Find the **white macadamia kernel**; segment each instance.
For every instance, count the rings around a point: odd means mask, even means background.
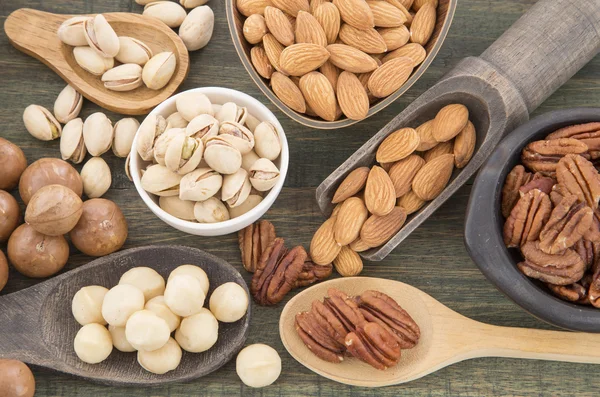
[[[154,351],[164,346],[169,339],[171,332],[168,325],[165,320],[158,316],[154,312],[147,310],[142,310],[132,314],[127,321],[125,329],[126,340],[137,350]]]
[[[113,346],[112,342],[111,335],[105,326],[96,323],[92,323],[83,326],[78,332],[74,341],[74,350],[78,357],[83,361],[90,364],[96,364],[103,361],[109,356],[112,351]]]
[[[127,341],[125,333],[125,327],[117,327],[110,325],[108,329],[111,335],[112,339],[113,346],[118,350],[122,352],[134,352],[137,350]]]
[[[267,386],[275,382],[278,378],[281,372],[281,360],[276,350],[269,346],[262,344],[254,344],[248,346],[240,351],[236,360],[236,371],[242,382],[248,386],[258,388]]]
[[[211,295],[209,303],[210,310],[217,319],[222,322],[233,322],[237,321],[243,317],[247,311],[249,302],[248,296],[243,287],[234,282],[228,282],[217,287]]]
[[[163,295],[165,288],[165,279],[157,272],[155,270],[148,267],[135,267],[124,273],[121,277],[118,284],[127,284],[132,285],[140,289],[144,295],[145,301],[148,301],[156,296]]]
[[[175,339],[183,349],[189,352],[196,353],[202,352],[211,348],[216,342],[218,338],[218,322],[212,313],[208,309],[202,308],[200,312],[192,316],[183,319],[175,334]]]
[[[176,275],[168,280],[164,295],[165,302],[171,311],[179,316],[186,317],[199,313],[203,306],[205,298],[205,293],[203,292],[202,285],[198,278],[188,275]]]
[[[173,313],[166,304],[164,300],[164,296],[160,295],[162,296],[157,296],[148,301],[145,306],[145,309],[151,311],[164,320],[165,320],[168,325],[171,332],[175,331],[178,327],[181,320],[180,316]]]
[[[137,355],[138,363],[146,370],[153,373],[161,375],[177,368],[182,358],[182,351],[180,347],[173,338],[170,338],[165,345],[159,349],[149,352],[140,350]]]
[[[202,285],[202,289],[205,295],[209,294],[208,293],[210,283],[207,275],[205,271],[200,267],[195,265],[189,264],[185,264],[178,267],[171,272],[168,278],[168,281],[173,277],[177,275],[189,275],[198,278]]]
[[[125,326],[129,317],[134,313],[143,309],[145,301],[143,292],[138,288],[129,284],[122,284],[114,287],[106,293],[102,306],[102,315],[108,324],[116,326]]]
[[[74,295],[72,303],[72,312],[75,319],[81,326],[93,323],[104,325],[108,324],[102,315],[102,306],[104,298],[108,290],[106,287],[92,285],[94,286],[87,286],[82,288]]]

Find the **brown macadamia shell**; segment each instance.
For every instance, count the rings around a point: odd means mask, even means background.
[[[2,251],[0,251],[0,292],[6,286],[8,279],[8,275],[9,271],[8,266],[8,262],[6,257]]]
[[[0,359],[0,395],[4,397],[33,397],[35,393],[35,380],[33,374],[27,365],[20,361],[7,359]]]
[[[25,222],[30,225],[39,232],[46,235],[53,236],[64,235],[71,231],[75,226],[81,217],[83,204],[81,198],[70,189],[61,185],[49,185],[41,188],[33,195],[26,209],[25,216]]]
[[[0,190],[0,242],[5,242],[20,223],[20,218],[21,212],[18,204],[15,198],[10,194],[4,190]]]
[[[83,192],[83,184],[80,176],[76,169],[66,162],[60,159],[54,158],[43,158],[33,163],[23,171],[19,184],[19,193],[23,202],[27,205],[34,194],[41,188],[48,185],[55,184],[66,186],[76,193],[80,198]]]
[[[85,254],[91,256],[104,256],[114,252],[121,248],[127,239],[128,231],[127,221],[117,204],[109,200],[100,198],[87,200],[83,204],[83,211],[78,223],[69,234],[72,242],[76,248]]]
[[[69,246],[66,240],[63,236],[47,236],[37,232],[34,228],[27,224],[21,224],[13,233],[9,239],[8,244],[8,259],[15,269],[25,276],[35,278],[43,278],[51,276],[55,274],[61,270],[67,262],[69,255]]]
[[[5,190],[10,190],[16,187],[18,184],[22,174],[27,167],[27,160],[22,150],[17,146],[11,142],[5,139],[0,137],[0,171],[0,189]]]

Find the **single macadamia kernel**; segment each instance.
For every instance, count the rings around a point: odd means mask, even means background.
[[[118,327],[110,325],[108,328],[112,338],[112,342],[114,347],[118,350],[122,352],[132,352],[137,351],[127,340],[125,333],[125,327]]]
[[[235,322],[242,318],[247,312],[249,301],[246,291],[238,284],[234,282],[228,282],[216,288],[210,298],[209,304],[210,310],[217,319],[222,322]]]
[[[171,332],[168,325],[165,320],[158,316],[154,312],[147,310],[141,310],[131,315],[127,321],[125,332],[126,338],[131,345],[138,350],[153,351],[159,349],[167,343]]]
[[[218,338],[218,321],[208,309],[202,308],[199,313],[183,319],[180,326],[175,333],[175,338],[183,350],[190,352],[195,353],[203,352],[211,348],[216,342]]]
[[[166,344],[161,348],[150,352],[146,351],[138,351],[138,363],[147,371],[157,374],[163,374],[177,368],[181,360],[182,354],[181,348],[173,338],[169,338]]]
[[[165,303],[164,296],[160,295],[162,296],[157,296],[148,301],[145,306],[145,310],[151,311],[164,320],[165,320],[168,325],[171,332],[175,331],[179,326],[181,319],[178,315],[174,314]]]
[[[204,294],[207,295],[209,288],[209,280],[207,275],[205,271],[201,267],[194,265],[189,264],[185,264],[178,267],[171,272],[169,276],[168,281],[173,277],[177,275],[188,275],[196,277],[201,283]]]
[[[165,282],[163,277],[157,272],[155,270],[148,267],[137,267],[131,269],[122,275],[119,281],[119,284],[130,284],[140,289],[143,293],[146,302],[155,297],[163,294],[165,289]]]
[[[242,382],[248,386],[258,388],[267,386],[275,382],[281,373],[281,360],[276,350],[271,347],[264,344],[252,344],[241,350],[236,359],[236,371]]]
[[[113,346],[111,335],[105,326],[95,323],[84,325],[78,332],[74,341],[74,349],[78,357],[83,361],[90,364],[96,364],[105,360],[111,354]]]
[[[74,295],[72,303],[72,312],[75,319],[81,326],[93,323],[104,325],[108,324],[102,315],[102,306],[104,298],[108,290],[106,287],[92,285],[94,286],[87,286],[82,288]]]
[[[171,311],[179,316],[186,317],[199,313],[203,306],[205,298],[205,294],[203,291],[201,282],[195,277],[188,275],[176,275],[168,280],[164,295],[165,302]]]
[[[102,315],[108,324],[116,326],[125,326],[130,316],[134,313],[143,309],[145,301],[143,292],[137,287],[127,284],[122,284],[114,287],[106,293],[102,306]]]

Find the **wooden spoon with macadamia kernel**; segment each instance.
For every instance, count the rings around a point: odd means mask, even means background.
[[[97,50],[90,47],[83,37],[76,37],[66,45],[59,37],[58,30],[62,23],[74,17],[95,17],[95,15],[59,15],[26,8],[12,12],[5,21],[4,28],[9,41],[19,50],[36,58],[48,66],[85,97],[103,108],[122,114],[133,115],[145,114],[172,95],[187,76],[189,69],[189,58],[187,49],[180,37],[166,25],[151,17],[130,13],[110,13],[102,14],[108,24],[100,23],[96,27],[98,32],[112,29],[119,38],[117,42],[112,34],[107,36],[100,33]],[[151,81],[148,71],[142,72],[142,65],[136,63],[135,53],[130,53],[128,60],[101,80],[101,76],[115,65],[113,59],[100,56],[101,52],[114,57],[123,42],[123,36],[132,47],[141,42],[157,59],[153,62],[147,61],[156,70],[164,63],[173,69],[171,77],[167,81],[161,82]],[[82,58],[88,70],[81,66]],[[114,89],[122,89],[128,91],[118,91]]]

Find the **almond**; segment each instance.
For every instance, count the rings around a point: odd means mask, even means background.
[[[323,28],[314,16],[304,11],[300,11],[296,19],[296,28],[295,30],[297,43],[310,43],[325,47],[327,46],[327,39]]]
[[[413,0],[384,0],[388,3],[399,9],[403,14],[405,16],[406,20],[405,24],[408,26],[412,22],[413,16],[409,10],[410,10],[413,2]]]
[[[393,210],[395,204],[396,198],[394,186],[388,174],[380,166],[373,166],[370,171],[367,180],[365,190],[365,203],[368,210],[373,214],[379,215],[381,216],[386,215]]]
[[[419,144],[419,136],[415,129],[409,128],[403,128],[389,134],[380,145],[376,153],[376,160],[380,163],[388,163],[400,160],[410,155],[415,151]]]
[[[280,67],[291,76],[302,76],[309,72],[316,70],[328,60],[329,56],[329,52],[323,47],[319,45],[308,43],[300,43],[289,46],[282,51],[279,62],[280,62]]]
[[[262,42],[263,37],[268,31],[266,24],[265,19],[262,15],[258,14],[254,14],[249,17],[245,20],[243,27],[243,34],[246,40],[251,44],[256,44]]]
[[[454,141],[453,150],[455,158],[455,165],[458,169],[465,167],[470,160],[474,152],[476,141],[476,131],[474,126],[469,120],[466,126],[456,137]]]
[[[410,27],[411,41],[425,46],[431,37],[435,27],[437,15],[436,14],[436,7],[430,2],[424,5],[419,9],[414,17]]]
[[[326,47],[330,54],[330,60],[333,64],[341,69],[354,73],[366,73],[375,70],[378,66],[376,61],[366,53],[348,45],[342,44],[331,44]]]
[[[316,72],[310,72],[300,78],[300,88],[310,108],[320,117],[327,121],[335,121],[337,114],[337,103],[334,90],[330,82],[322,73]]]
[[[437,114],[433,122],[432,133],[435,139],[439,142],[449,141],[459,134],[467,124],[469,116],[469,112],[465,105],[459,104],[451,104],[442,108]]]
[[[337,189],[333,197],[332,202],[334,204],[339,203],[356,194],[361,191],[364,187],[366,183],[369,172],[369,167],[359,167],[350,172],[346,177],[341,183]]]
[[[397,27],[401,26],[405,23],[407,19],[403,13],[396,7],[384,1],[376,0],[368,0],[367,2],[373,14],[374,18],[374,22],[375,26],[380,27]]]
[[[263,46],[259,45],[252,48],[250,54],[251,61],[258,74],[262,77],[266,79],[270,79],[273,72],[273,68],[267,56]]]
[[[414,0],[412,4],[412,8],[416,11],[419,11],[426,3],[430,3],[435,7],[433,8],[437,8],[438,4],[438,0]],[[408,7],[406,8],[411,8],[409,7]]]
[[[340,251],[341,247],[335,240],[334,235],[334,226],[337,218],[333,217],[325,221],[314,234],[310,244],[310,255],[313,262],[319,265],[328,265],[336,258]]]
[[[395,235],[403,226],[407,216],[405,209],[401,207],[394,207],[391,212],[384,216],[372,215],[365,221],[360,232],[360,238],[363,243],[371,247],[377,247],[382,245]]]
[[[368,216],[368,212],[362,199],[355,197],[350,197],[343,202],[339,211],[337,214],[334,230],[334,235],[335,239],[340,246],[344,246],[349,244],[358,238],[363,224]]]
[[[348,24],[357,28],[358,29],[366,29],[374,27],[374,17],[370,7],[365,0],[333,0],[333,4],[338,8],[342,20]]]
[[[420,198],[411,190],[406,194],[401,197],[397,201],[397,205],[405,209],[407,216],[417,211],[425,205],[425,201]]]
[[[412,189],[417,196],[423,200],[427,201],[432,200],[438,196],[443,191],[450,179],[454,166],[454,154],[444,154],[429,161],[421,168],[413,180]]]
[[[332,62],[326,61],[319,69],[319,70],[329,81],[334,89],[334,91],[337,90],[337,82],[339,77],[340,71],[336,66],[331,63]]]
[[[407,44],[410,38],[410,32],[406,26],[399,26],[401,27],[388,28],[384,28],[376,29],[384,41],[386,45],[387,49],[386,51],[392,51],[397,49]],[[381,60],[384,62],[385,57]]]
[[[300,113],[306,113],[306,104],[302,92],[290,78],[278,72],[274,72],[271,77],[271,87],[278,98],[286,105],[293,110]]]
[[[337,97],[339,105],[344,115],[350,119],[355,120],[361,120],[367,117],[369,109],[369,99],[366,91],[358,78],[355,74],[345,71],[340,74],[337,83]]]
[[[264,9],[268,6],[272,6],[273,4],[271,0],[237,0],[236,4],[238,9],[244,16],[249,17],[254,14],[264,14]]]
[[[373,54],[382,53],[387,51],[387,47],[383,38],[376,29],[371,28],[364,30],[359,30],[348,24],[342,24],[339,34],[340,39],[346,44],[356,48],[366,53]]]
[[[317,8],[321,5],[327,3],[328,3],[332,0],[310,0],[310,12],[313,16],[314,15]]]
[[[280,68],[280,60],[281,54],[284,48],[277,40],[272,34],[268,33],[263,38],[263,46],[268,59],[273,67],[278,71],[282,73],[288,74]]]
[[[338,8],[332,3],[326,2],[317,8],[313,13],[315,19],[319,22],[323,29],[325,33],[327,40],[327,44],[332,44],[336,42],[340,28],[341,23],[341,19]]]
[[[413,59],[405,57],[400,57],[384,63],[381,67],[374,71],[369,80],[369,91],[376,97],[382,98],[388,96],[400,88],[404,84],[411,74],[413,70]]]
[[[362,260],[358,254],[348,247],[342,247],[338,255],[334,260],[333,263],[336,270],[341,276],[348,277],[356,276],[361,273],[363,268],[363,264]]]
[[[284,13],[279,8],[269,6],[265,8],[264,15],[265,21],[270,33],[284,46],[289,46],[294,44],[294,31],[290,22]]]
[[[445,142],[439,143],[437,145],[423,154],[423,157],[426,162],[428,162],[442,155],[448,154],[452,154],[453,152],[454,141],[449,141]]]
[[[432,134],[432,130],[433,120],[429,120],[416,128],[417,133],[419,134],[420,142],[416,149],[418,151],[426,151],[434,147],[439,143],[435,139]]]
[[[415,67],[422,63],[426,57],[427,54],[425,48],[419,44],[415,43],[410,43],[401,47],[386,54],[382,60],[384,64],[385,63],[394,59],[401,57],[407,57],[413,60],[413,66]]]
[[[424,159],[417,155],[413,154],[404,159],[397,162],[391,167],[388,173],[394,185],[396,197],[400,197],[408,193],[412,188],[412,181],[417,173],[425,163]]]
[[[370,93],[368,86],[368,82],[373,72],[369,72],[367,73],[357,74],[357,76],[361,82],[367,93],[369,98],[369,101],[371,104],[377,101],[378,99]]]
[[[349,248],[358,253],[363,252],[371,248],[370,246],[369,246],[363,241],[359,238],[352,242],[349,246]]]
[[[299,11],[304,11],[309,12],[310,10],[309,0],[271,0],[274,6],[278,8],[282,11],[294,17],[296,17]]]

